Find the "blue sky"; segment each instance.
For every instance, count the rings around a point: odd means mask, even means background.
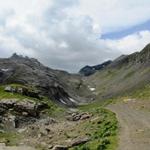
[[[150,30],[150,20],[147,20],[146,22],[138,24],[134,26],[130,27],[129,28],[118,31],[106,33],[101,36],[101,38],[106,39],[119,39],[132,34],[145,30]]]
[[[10,0],[1,1],[0,10],[0,57],[8,57],[15,52],[22,55],[36,58],[46,65],[53,68],[66,70],[70,72],[77,72],[82,67],[86,65],[95,65],[109,59],[114,59],[123,54],[129,54],[133,52],[141,50],[144,46],[150,42],[150,0],[77,0]]]

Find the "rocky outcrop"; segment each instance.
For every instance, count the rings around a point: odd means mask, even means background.
[[[75,121],[84,120],[88,119],[92,117],[92,114],[91,114],[87,112],[82,113],[76,112],[77,113],[73,113],[65,118],[69,121]]]
[[[0,100],[0,108],[1,114],[5,114],[6,113],[10,110],[10,111],[14,111],[19,114],[26,115],[24,114],[31,116],[37,117],[42,109],[47,107],[48,106],[44,103],[40,103],[32,101],[34,100],[25,99],[21,100],[15,99],[4,99]]]
[[[47,104],[43,103],[36,102],[32,100],[26,99],[22,100],[16,99],[4,99],[0,100],[0,111],[1,115],[0,122],[5,125],[5,127],[6,129],[11,128],[9,129],[16,128],[22,124],[24,124],[26,122],[31,122],[37,118],[41,117],[40,116],[40,112],[48,107]]]
[[[26,87],[20,86],[9,85],[5,87],[4,91],[14,93],[16,93],[30,97],[36,98],[40,99],[42,97],[38,94],[40,93],[36,90],[32,90]]]

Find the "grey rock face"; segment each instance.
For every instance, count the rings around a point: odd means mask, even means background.
[[[6,112],[7,114],[8,110],[12,110],[18,112],[16,113],[21,113],[25,112],[29,115],[32,116],[36,116],[34,117],[38,116],[39,112],[40,112],[41,108],[45,108],[47,107],[46,104],[42,103],[38,103],[28,99],[25,99],[20,101],[17,99],[4,99],[0,100],[0,109],[4,110],[5,114]]]
[[[27,99],[21,100],[21,101],[17,99],[3,99],[1,100],[0,101],[0,105],[1,119],[1,123],[5,125],[6,130],[16,128],[21,124],[27,123],[36,120],[36,118],[39,118],[40,113],[42,110],[43,109],[47,107],[46,104],[42,103],[35,102],[31,100]]]

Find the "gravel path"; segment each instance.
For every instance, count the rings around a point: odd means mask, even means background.
[[[0,144],[0,150],[35,150],[35,149],[30,147],[24,146],[18,146],[20,147],[12,146],[13,147],[9,146],[4,146]]]
[[[150,150],[150,100],[125,100],[125,101],[114,104],[109,105],[108,108],[112,111],[116,113],[120,126],[119,143],[118,150]]]

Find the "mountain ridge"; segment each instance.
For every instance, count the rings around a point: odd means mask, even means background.
[[[9,58],[0,58],[0,84],[13,84],[13,83],[25,85],[30,85],[37,88],[40,92],[40,95],[48,96],[52,100],[63,105],[71,106],[75,106],[79,104],[90,102],[97,98],[97,96],[100,96],[100,99],[104,99],[126,92],[135,87],[140,87],[145,84],[149,83],[149,79],[150,73],[149,69],[150,63],[150,44],[147,44],[142,51],[134,53],[130,55],[123,55],[119,57],[113,61],[107,61],[99,65],[91,66],[87,66],[81,69],[79,74],[71,74],[65,71],[57,70],[49,68],[45,66],[36,59],[22,56],[15,53]],[[88,71],[88,77],[86,74]],[[86,69],[90,69],[87,71]],[[95,93],[95,89],[97,90]]]
[[[133,54],[128,55],[124,55],[116,59],[109,65],[103,70],[98,71],[94,74],[90,76],[85,78],[85,83],[90,85],[89,86],[93,87],[96,89],[95,94],[96,92],[96,97],[101,100],[104,99],[111,98],[118,95],[125,94],[126,92],[130,92],[139,88],[141,88],[148,84],[150,84],[150,44],[147,44],[142,51],[133,53]]]
[[[31,85],[39,89],[41,95],[45,95],[49,97],[51,99],[58,102],[59,103],[64,104],[69,106],[73,106],[81,102],[86,102],[85,97],[83,98],[82,92],[81,94],[80,95],[80,90],[82,91],[82,88],[88,89],[83,83],[80,76],[74,74],[70,74],[64,71],[55,70],[45,66],[38,61],[38,60],[33,58],[25,57],[15,54],[13,54],[10,58],[6,58],[0,59],[0,84],[10,84],[14,83],[26,85]]]
[[[90,66],[88,65],[80,69],[79,74],[83,75],[84,76],[89,76],[93,74],[97,71],[99,71],[103,69],[108,66],[108,65],[112,63],[112,62],[113,61],[109,60],[107,61],[106,61],[98,65]]]

